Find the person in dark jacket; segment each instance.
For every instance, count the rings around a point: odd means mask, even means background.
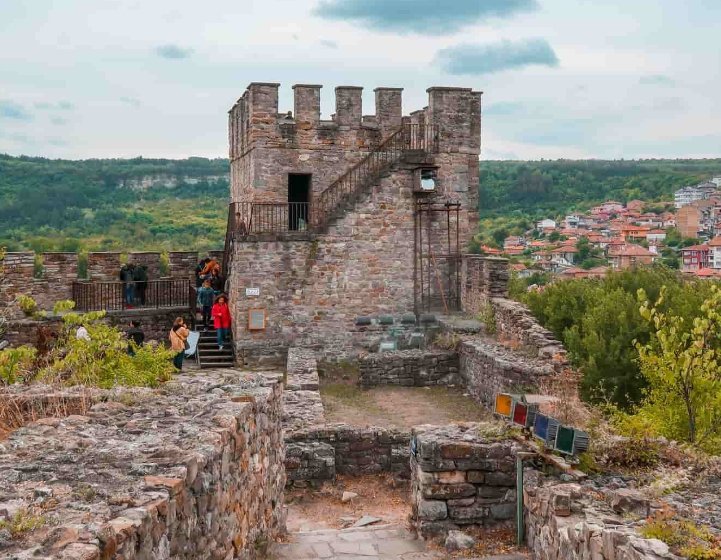
[[[211,286],[211,282],[206,279],[201,288],[198,289],[197,296],[197,305],[201,310],[204,330],[207,331],[211,314],[212,307],[214,302],[215,294]]]
[[[135,356],[135,350],[134,346],[139,347],[143,346],[145,338],[144,334],[140,327],[141,326],[140,321],[134,320],[130,322],[130,327],[127,332],[127,337],[129,341],[128,352],[131,356]]]
[[[204,271],[207,264],[212,260],[208,257],[204,258],[206,259],[201,260],[198,264],[195,269],[196,287],[200,288],[204,281]]]
[[[134,292],[133,269],[132,265],[124,264],[120,271],[120,279],[123,284],[123,295],[126,306],[132,306],[134,301]]]
[[[222,276],[220,270],[220,266],[216,266],[212,271],[209,279],[213,290],[216,296],[220,295],[225,289],[225,280]]]
[[[148,280],[147,267],[144,265],[140,265],[135,267],[133,274],[133,278],[135,282],[136,295],[141,306],[146,305],[146,292],[148,284]]]

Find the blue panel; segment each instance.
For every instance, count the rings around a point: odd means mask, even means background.
[[[548,436],[549,417],[545,415],[541,414],[537,414],[535,418],[533,429],[534,435],[545,442]]]

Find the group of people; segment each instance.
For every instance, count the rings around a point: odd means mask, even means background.
[[[206,257],[197,264],[195,271],[196,283],[196,287],[199,288],[203,286],[205,282],[209,282],[211,287],[217,296],[218,295],[225,291],[225,279],[222,275],[222,270],[218,261],[209,257]]]
[[[146,292],[148,284],[148,274],[146,265],[137,265],[133,263],[123,264],[120,270],[120,279],[123,284],[123,296],[125,303],[129,308],[139,304],[143,307],[146,303]]]
[[[226,294],[215,295],[207,279],[198,291],[199,306],[202,298],[203,330],[208,330],[208,320],[212,319],[216,332],[219,350],[223,350],[225,344],[229,336],[231,324],[231,317]],[[190,347],[188,340],[190,330],[183,317],[177,317],[174,322],[169,334],[171,349],[176,353],[173,362],[177,370],[182,370],[186,350]]]

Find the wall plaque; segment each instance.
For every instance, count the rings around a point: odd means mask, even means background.
[[[255,330],[265,330],[266,326],[266,309],[250,309],[248,312],[248,330],[254,331]]]
[[[259,296],[260,294],[260,288],[247,288],[249,287],[245,288],[245,294],[247,297],[254,296]]]

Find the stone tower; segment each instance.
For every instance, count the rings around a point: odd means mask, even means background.
[[[347,353],[371,343],[366,324],[384,316],[384,324],[411,313],[437,308],[443,311],[453,307],[459,293],[456,262],[477,222],[481,117],[481,93],[465,88],[429,87],[428,106],[403,117],[401,88],[375,88],[375,115],[362,115],[362,87],[344,86],[335,87],[335,114],[325,121],[320,114],[321,85],[295,84],[293,111],[278,112],[278,83],[251,83],[229,112],[229,136],[231,171],[231,203],[228,240],[230,295],[237,349],[249,360],[282,353],[290,344],[328,345]]]

